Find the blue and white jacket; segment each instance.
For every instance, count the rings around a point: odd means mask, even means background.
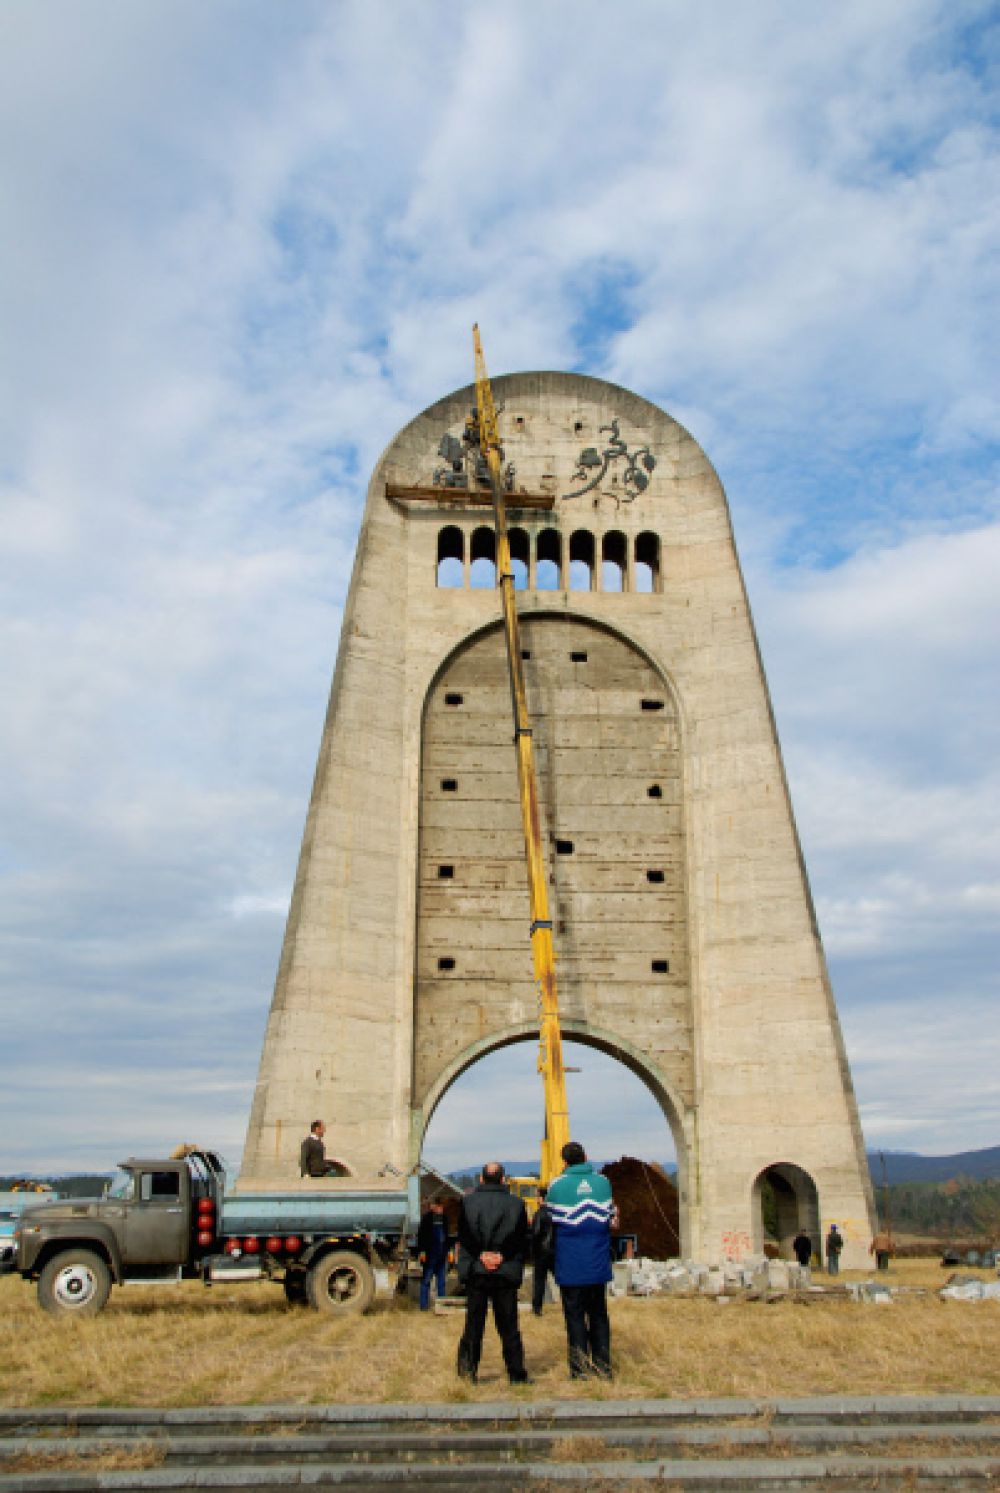
[[[555,1227],[554,1277],[560,1286],[595,1285],[612,1280],[610,1231],[613,1206],[611,1184],[605,1176],[595,1171],[591,1163],[585,1162],[567,1168],[550,1186],[545,1200]]]

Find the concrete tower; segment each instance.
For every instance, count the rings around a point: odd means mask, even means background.
[[[623,389],[582,375],[516,374],[494,380],[508,472],[512,554],[524,585],[518,596],[549,867],[564,1034],[620,1058],[659,1100],[677,1143],[683,1251],[700,1259],[738,1258],[762,1245],[761,1185],[770,1182],[786,1243],[802,1224],[816,1235],[835,1220],[847,1238],[844,1265],[864,1263],[872,1221],[871,1190],[851,1081],[785,780],[770,702],[721,483],[696,441],[663,411]],[[338,1186],[378,1186],[383,1167],[411,1168],[436,1105],[460,1073],[489,1050],[537,1035],[522,839],[489,506],[463,435],[475,394],[466,388],[433,405],[398,434],[377,466],[369,488],[330,701],[244,1153],[243,1188],[295,1185],[299,1140],[317,1115],[354,1174]]]

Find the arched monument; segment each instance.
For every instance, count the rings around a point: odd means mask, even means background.
[[[623,1060],[658,1098],[677,1143],[684,1253],[703,1260],[738,1258],[760,1247],[761,1177],[778,1178],[784,1232],[794,1211],[811,1232],[837,1222],[846,1238],[844,1265],[866,1264],[872,1217],[871,1188],[851,1081],[788,793],[771,707],[722,485],[699,445],[666,413],[622,388],[577,374],[535,373],[496,378],[527,691],[533,720],[564,1032]],[[353,1174],[335,1186],[384,1186],[416,1163],[433,1109],[456,1077],[485,1052],[537,1033],[521,826],[488,492],[465,434],[475,392],[466,387],[424,411],[391,442],[371,480],[343,624],[336,670],[246,1142],[241,1187],[294,1186],[299,1141],[319,1115]]]

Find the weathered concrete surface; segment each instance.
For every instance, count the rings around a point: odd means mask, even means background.
[[[788,796],[770,704],[721,484],[698,444],[668,415],[624,390],[580,375],[518,374],[494,381],[506,449],[522,490],[557,494],[554,510],[511,512],[529,556],[529,587],[519,593],[553,895],[560,994],[567,1032],[628,1062],[659,1098],[677,1141],[684,1253],[706,1259],[737,1258],[761,1243],[755,1179],[776,1163],[807,1173],[819,1193],[808,1227],[841,1226],[846,1267],[866,1264],[872,1200],[850,1078]],[[473,397],[467,388],[438,403],[404,428],[380,461],[371,482],[244,1158],[244,1186],[289,1185],[308,1120],[323,1115],[334,1150],[371,1186],[385,1162],[403,1170],[416,1159],[427,1120],[450,1082],[480,1054],[535,1031],[517,793],[497,591],[470,587],[470,556],[484,545],[489,512],[389,501],[385,484],[429,485],[444,434],[460,437]],[[466,585],[438,586],[439,535],[447,527],[460,531]],[[590,534],[596,551],[595,590],[569,589],[571,556],[584,552]],[[626,559],[624,590],[601,590],[601,548]],[[560,589],[548,590],[536,556],[562,546]],[[647,448],[655,464],[644,492],[627,475],[630,460]],[[653,578],[634,564],[653,544],[660,562]],[[601,481],[583,496],[566,498],[601,472]]]

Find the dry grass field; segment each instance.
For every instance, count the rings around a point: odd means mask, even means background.
[[[550,1305],[542,1319],[521,1318],[533,1387],[513,1390],[506,1384],[495,1331],[489,1326],[479,1386],[466,1387],[453,1374],[462,1314],[421,1314],[407,1302],[379,1305],[366,1317],[334,1322],[286,1305],[281,1289],[269,1285],[116,1290],[102,1316],[75,1322],[49,1318],[36,1305],[34,1289],[14,1278],[0,1281],[0,1402],[4,1405],[185,1406],[219,1404],[485,1400],[498,1398],[781,1396],[826,1393],[1000,1393],[1000,1302],[941,1302],[934,1293],[949,1274],[933,1261],[901,1261],[885,1280],[911,1289],[889,1306],[860,1305],[842,1299],[716,1302],[710,1299],[615,1300],[611,1303],[616,1377],[612,1385],[567,1380],[561,1311]]]

